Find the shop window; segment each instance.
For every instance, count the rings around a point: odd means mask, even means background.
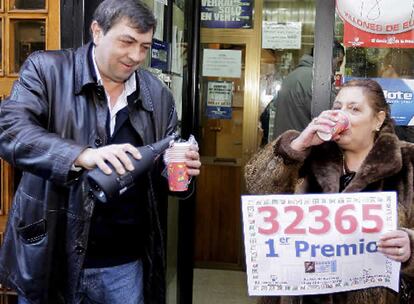
[[[401,139],[414,142],[414,109],[413,105],[414,79],[414,48],[412,16],[414,8],[407,2],[394,10],[386,9],[389,3],[377,3],[374,10],[370,10],[366,7],[360,7],[345,1],[339,1],[337,5],[335,28],[335,37],[343,43],[346,49],[345,65],[339,73],[341,80],[338,85],[353,78],[371,78],[377,81],[383,89],[385,97],[390,106],[391,116],[394,120],[397,134]],[[342,8],[345,4],[350,13],[358,13],[359,23],[352,23],[354,19],[344,21]],[[397,20],[404,20],[399,23],[395,22],[392,26],[384,22],[390,18]],[[405,19],[411,16],[411,21],[404,21]],[[371,26],[367,30],[366,26]]]
[[[314,44],[315,10],[315,1],[264,1],[263,11],[262,34],[262,45],[260,69],[260,102],[259,106],[260,128],[259,136],[261,145],[264,145],[275,137],[274,130],[276,124],[281,123],[276,118],[277,98],[284,80],[303,60],[308,60],[311,70],[313,62],[312,56]],[[311,92],[307,92],[310,106]],[[305,56],[311,56],[306,59]]]
[[[10,9],[15,10],[26,10],[41,9],[45,9],[46,7],[46,1],[44,0],[10,0]]]
[[[354,77],[364,77],[397,78],[411,79],[414,78],[414,46],[411,35],[411,40],[403,38],[406,34],[413,31],[394,33],[390,32],[390,35],[380,35],[362,30],[348,23],[344,23],[337,12],[335,26],[335,37],[344,44],[346,49],[346,54],[345,65],[343,71],[345,76]],[[361,12],[363,18],[365,12]]]
[[[13,43],[14,47],[14,52],[11,52],[10,57],[11,69],[12,73],[17,73],[23,63],[26,59],[32,52],[45,49],[45,20],[13,20],[11,23],[11,31],[13,35],[14,39]]]

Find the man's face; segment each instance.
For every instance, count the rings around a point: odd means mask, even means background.
[[[128,20],[124,18],[118,22],[104,34],[103,30],[95,20],[91,26],[93,37],[93,41],[95,45],[95,50],[96,62],[103,81],[107,80],[120,83],[126,81],[145,59],[152,42],[153,30],[151,30],[146,33],[139,33],[137,29],[130,26]]]

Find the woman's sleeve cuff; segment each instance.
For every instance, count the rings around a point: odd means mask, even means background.
[[[291,142],[299,136],[300,132],[294,130],[290,130],[285,132],[275,141],[274,146],[274,154],[281,157],[286,165],[291,164],[304,162],[310,153],[310,149],[303,151],[298,151],[291,148]]]

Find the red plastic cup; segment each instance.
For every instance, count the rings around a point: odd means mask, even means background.
[[[169,162],[168,165],[168,180],[170,192],[171,191],[179,192],[188,190],[189,178],[187,171],[187,168],[184,162]]]
[[[337,135],[350,128],[350,122],[348,114],[346,112],[338,110],[339,111],[335,111],[335,115],[337,116],[338,120],[335,125],[331,128],[330,133],[327,133],[318,131],[317,133],[320,138],[325,141],[329,141]]]

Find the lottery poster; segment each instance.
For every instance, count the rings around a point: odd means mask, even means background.
[[[245,247],[249,295],[297,295],[320,294],[382,286],[398,291],[400,263],[387,258],[377,251],[377,243],[381,234],[397,229],[397,200],[395,192],[328,194],[242,196],[242,203]]]

